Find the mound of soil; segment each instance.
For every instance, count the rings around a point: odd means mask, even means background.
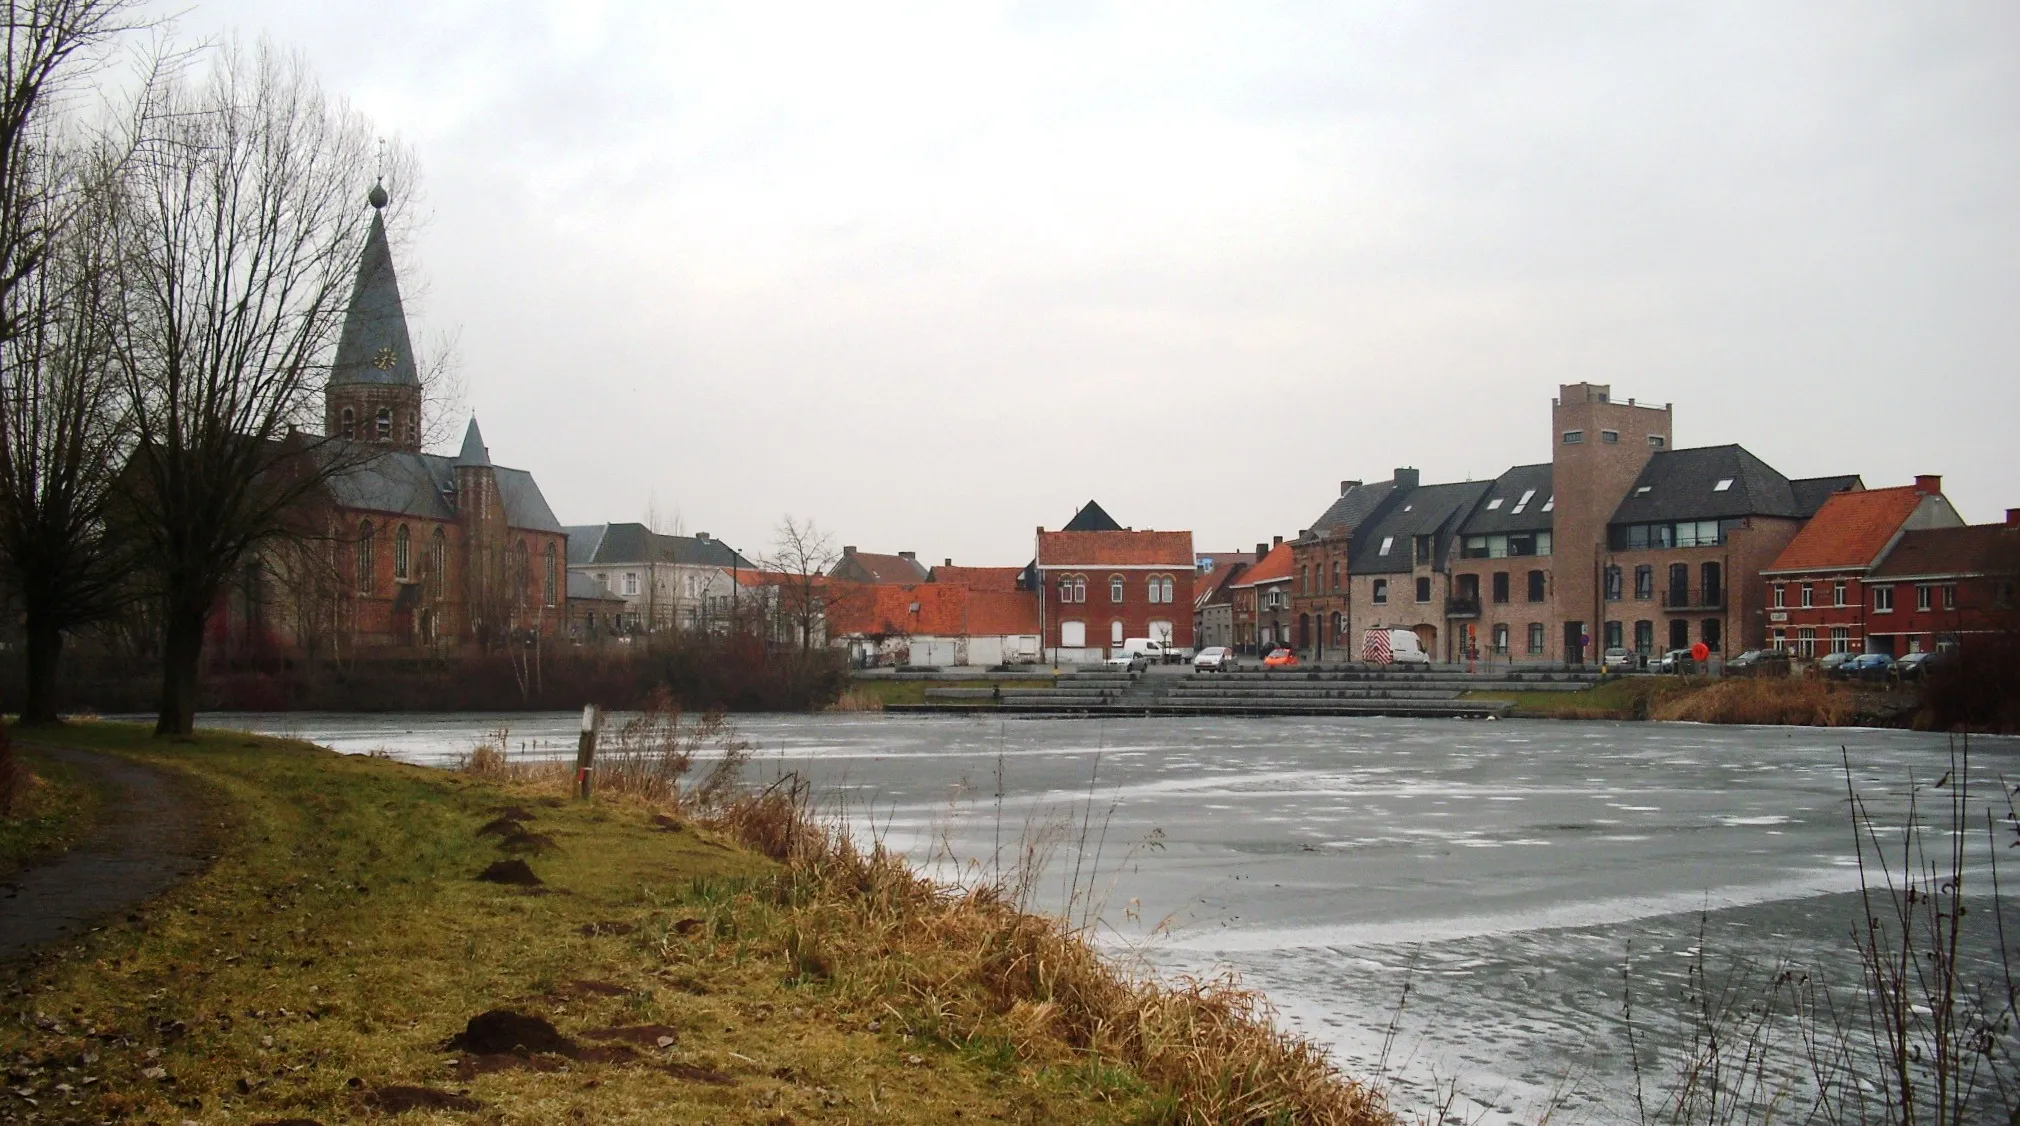
[[[543,882],[532,871],[525,861],[520,859],[511,859],[494,862],[475,878],[481,881],[525,887],[534,887],[541,886]]]
[[[681,821],[666,814],[655,814],[652,819],[653,824],[662,831],[677,832],[683,831],[685,827]]]
[[[505,834],[499,839],[499,847],[505,851],[538,854],[553,850],[558,846],[550,835],[531,832],[519,826],[516,831]]]
[[[669,1047],[678,1039],[677,1029],[661,1024],[645,1024],[633,1026],[614,1027],[586,1031],[581,1034],[585,1039],[604,1041],[622,1041],[646,1047],[664,1048]]]
[[[482,1103],[458,1093],[432,1088],[403,1085],[391,1085],[376,1088],[366,1093],[361,1099],[367,1106],[393,1114],[416,1110],[448,1110],[471,1111],[481,1109]]]
[[[453,1037],[442,1046],[448,1050],[460,1050],[482,1055],[525,1053],[559,1055],[574,1058],[580,1051],[579,1045],[562,1034],[546,1019],[503,1009],[494,1009],[469,1018],[464,1031]]]
[[[536,815],[523,807],[512,805],[493,810],[494,816],[500,819],[516,821],[530,821],[536,819]]]
[[[477,831],[476,836],[505,836],[526,831],[520,820],[505,816],[500,816],[480,827]]]

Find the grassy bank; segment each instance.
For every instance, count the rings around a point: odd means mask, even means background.
[[[19,772],[12,809],[0,817],[0,879],[5,877],[30,860],[67,849],[88,833],[96,822],[105,797],[88,774],[29,749],[16,747],[14,753]]]
[[[706,823],[617,795],[590,806],[562,798],[559,777],[502,778],[429,770],[228,732],[164,746],[121,724],[79,724],[61,737],[191,772],[225,797],[236,829],[210,870],[133,916],[0,981],[0,1058],[37,1062],[25,1080],[45,1119],[225,1122],[344,1119],[415,1104],[439,1120],[480,1103],[484,1121],[507,1122],[1255,1122],[1384,1122],[1379,1100],[1338,1078],[1314,1051],[1271,1030],[1252,995],[1214,983],[1171,991],[1120,977],[1057,923],[1021,914],[997,892],[954,895],[810,820],[800,797],[781,789],[717,806]],[[478,874],[522,861],[538,885],[484,882]],[[470,1019],[503,1009],[530,1023]]]
[[[858,678],[852,681],[836,706],[836,710],[875,711],[891,705],[918,705],[926,702],[925,691],[930,688],[976,688],[983,689],[1020,687],[1027,688],[1049,687],[1051,681],[1026,678],[1005,680],[997,679],[951,679],[947,680]]]
[[[1843,684],[1815,678],[1731,678],[1712,680],[1703,678],[1642,676],[1617,678],[1578,692],[1468,692],[1468,699],[1503,700],[1516,704],[1516,718],[1662,720],[1741,724],[1840,726],[1857,721],[1870,709],[1854,690]]]

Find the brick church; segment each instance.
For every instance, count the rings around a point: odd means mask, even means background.
[[[423,452],[423,393],[383,218],[388,195],[376,185],[368,197],[374,211],[325,393],[325,440],[316,446],[319,455],[343,461],[303,519],[313,533],[266,547],[212,621],[217,653],[295,651],[317,655],[349,655],[361,650],[441,650],[555,638],[566,623],[566,534],[530,472],[494,464],[473,416],[455,457]]]

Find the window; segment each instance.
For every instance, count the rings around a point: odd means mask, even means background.
[[[1772,586],[1772,606],[1776,609],[1786,609],[1786,583],[1777,583]]]
[[[1060,629],[1060,646],[1066,648],[1084,648],[1086,643],[1085,628],[1085,623],[1081,621],[1062,621]]]
[[[376,439],[380,442],[390,442],[392,437],[392,413],[390,408],[380,408],[376,417]]]
[[[1604,591],[1604,598],[1608,601],[1620,601],[1623,597],[1623,573],[1620,567],[1613,565],[1608,565],[1603,571]]]
[[[1714,492],[1721,492],[1728,491],[1734,483],[1734,479],[1730,478],[1725,478],[1717,481],[1713,489]]]
[[[437,526],[431,537],[428,582],[430,596],[438,599],[443,596],[446,571],[446,537],[443,529]]]
[[[1800,606],[1805,609],[1810,608],[1814,605],[1812,583],[1802,583],[1800,589]]]
[[[1720,564],[1713,562],[1706,562],[1700,567],[1701,595],[1701,606],[1722,606],[1722,573]]]
[[[549,543],[545,552],[544,599],[545,605],[551,607],[557,606],[559,601],[559,563],[556,545]]]
[[[1669,566],[1668,581],[1669,589],[1666,604],[1673,606],[1688,605],[1688,589],[1689,569],[1687,564],[1677,563]]]
[[[1371,599],[1374,604],[1386,604],[1388,597],[1388,579],[1377,579],[1373,581]]]
[[[1843,607],[1847,605],[1847,585],[1845,581],[1840,580],[1833,583],[1833,607]]]
[[[1714,652],[1721,651],[1722,633],[1722,623],[1720,619],[1712,618],[1701,621],[1701,638],[1704,644]]]
[[[1493,602],[1497,604],[1507,604],[1510,600],[1510,576],[1508,572],[1495,572],[1492,577],[1491,589]]]
[[[1625,648],[1624,631],[1624,624],[1619,621],[1606,621],[1603,626],[1604,648],[1608,649]]]
[[[1379,548],[1378,554],[1382,556],[1386,556],[1390,553],[1393,543],[1393,536],[1383,538]]]
[[[352,407],[344,407],[340,413],[340,434],[345,439],[353,439],[355,435],[355,413]]]
[[[1503,503],[1502,498],[1493,498],[1486,506],[1488,511],[1498,510]]]
[[[1831,627],[1831,640],[1832,652],[1847,652],[1851,650],[1849,627],[1843,626]]]
[[[418,420],[417,413],[410,411],[406,420],[406,440],[408,444],[419,446]]]
[[[1533,497],[1535,492],[1533,488],[1522,493],[1516,504],[1511,509],[1511,514],[1518,514],[1522,513]]]
[[[1601,430],[1602,442],[1608,444],[1618,444],[1620,436],[1619,432],[1614,430]]]
[[[1944,596],[1944,607],[1947,611],[1956,609],[1958,603],[1957,598],[1958,587],[1956,583],[1944,584],[1943,592]]]
[[[1531,655],[1542,655],[1545,650],[1545,626],[1540,623],[1531,623],[1528,628],[1527,652]]]
[[[1563,433],[1562,440],[1564,444],[1569,445],[1582,443],[1584,439],[1584,435],[1582,430],[1570,430]]]
[[[1650,600],[1654,597],[1653,574],[1653,565],[1643,564],[1636,567],[1635,574],[1635,599],[1640,600]]]
[[[356,547],[355,575],[358,593],[369,594],[373,592],[374,568],[373,551],[374,530],[370,521],[360,524],[358,541]]]
[[[1663,449],[1667,443],[1665,439],[1662,435],[1652,434],[1648,436],[1648,442],[1651,447],[1658,450]]]
[[[1122,645],[1124,641],[1124,624],[1121,620],[1116,620],[1111,622],[1111,644],[1118,646]]]
[[[1816,654],[1817,632],[1814,627],[1802,627],[1798,629],[1797,651],[1798,655],[1804,658],[1814,658]]]
[[[1651,655],[1654,647],[1654,622],[1646,620],[1640,620],[1635,623],[1634,634],[1634,646],[1636,651],[1644,657]]]
[[[1415,561],[1419,564],[1427,564],[1432,562],[1435,546],[1435,535],[1417,535],[1415,539]]]
[[[1415,582],[1415,594],[1417,603],[1427,603],[1431,601],[1432,593],[1432,580],[1428,577],[1418,577]]]
[[[1546,501],[1541,511],[1544,512],[1551,512],[1554,508],[1554,493]]]
[[[1551,554],[1553,545],[1550,531],[1530,533],[1513,533],[1505,535],[1481,535],[1467,536],[1460,542],[1460,558],[1491,558],[1522,557]]]
[[[1873,587],[1873,594],[1874,612],[1879,613],[1891,613],[1893,609],[1893,596],[1894,590],[1891,584]]]
[[[1546,600],[1546,581],[1545,572],[1538,570],[1530,570],[1527,577],[1527,586],[1528,602],[1533,603],[1540,603]]]
[[[1309,566],[1301,566],[1299,570],[1298,587],[1299,594],[1307,594],[1311,592],[1309,584]]]
[[[1059,585],[1059,600],[1062,604],[1075,603],[1084,603],[1086,599],[1086,580],[1084,575],[1066,575],[1061,577]]]
[[[1934,598],[1934,587],[1929,585],[1917,585],[1916,590],[1916,607],[1919,612],[1928,612],[1933,608]]]
[[[1167,604],[1174,602],[1174,580],[1172,576],[1167,575],[1160,578],[1159,585],[1161,596],[1159,600]]]
[[[622,594],[628,596],[636,596],[639,592],[638,576],[636,572],[625,572],[622,578]]]
[[[1111,576],[1109,586],[1111,603],[1122,603],[1125,598],[1125,581],[1122,575]],[[1151,600],[1156,601],[1156,582],[1154,578],[1150,582]]]
[[[1509,654],[1510,638],[1510,627],[1505,624],[1498,624],[1493,627],[1492,640],[1492,650],[1495,654],[1505,656]]]
[[[1340,583],[1341,575],[1339,561],[1334,561],[1331,565],[1331,589],[1336,592],[1340,589]]]
[[[1643,485],[1636,487],[1633,495],[1637,497],[1645,496],[1652,491],[1652,485]]]
[[[410,533],[407,525],[402,524],[396,528],[394,540],[394,567],[396,579],[403,580],[410,578]]]

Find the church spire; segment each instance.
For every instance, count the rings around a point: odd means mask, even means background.
[[[383,220],[383,210],[389,199],[382,183],[375,183],[367,197],[374,211],[338,346],[331,379],[332,384],[363,383],[420,387],[402,301]]]

